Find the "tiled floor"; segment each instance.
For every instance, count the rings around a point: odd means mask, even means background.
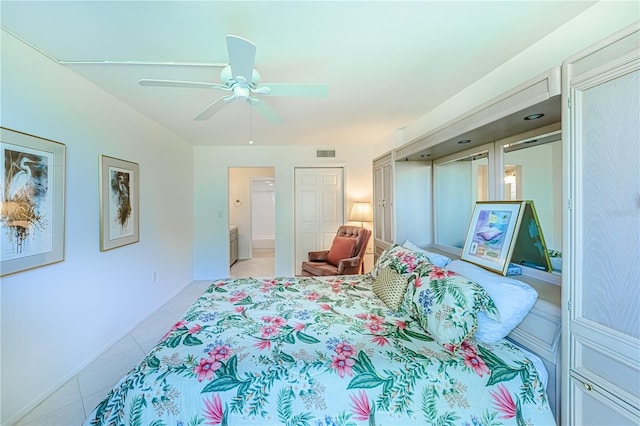
[[[107,351],[19,421],[15,426],[79,426],[109,391],[153,346],[159,339],[181,316],[192,303],[209,285],[211,281],[194,281],[179,294],[144,321]],[[253,276],[258,277],[274,276],[274,250],[254,250],[252,259],[238,261],[231,267],[230,276],[235,277]]]

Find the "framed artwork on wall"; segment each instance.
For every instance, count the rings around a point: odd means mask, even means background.
[[[471,219],[461,258],[495,272],[505,275],[515,246],[516,239],[527,201],[490,201],[488,202],[476,202]]]
[[[139,164],[107,156],[101,154],[100,162],[100,250],[104,251],[134,243],[139,241]]]
[[[2,168],[0,179],[0,196],[2,204],[0,211],[1,233],[0,256],[1,261],[0,275],[3,276],[64,260],[65,193],[65,145],[57,142],[2,127],[0,131],[0,152]]]

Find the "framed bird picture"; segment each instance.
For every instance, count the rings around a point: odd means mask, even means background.
[[[1,200],[0,217],[1,228],[0,233],[0,275],[3,276],[62,261],[64,257],[65,191],[65,156],[66,146],[61,143],[6,128],[0,126],[0,153],[2,168],[0,176],[0,196]]]
[[[101,179],[100,188],[100,250],[104,251],[134,243],[139,241],[139,164],[107,156],[101,154],[100,161],[100,175]]]

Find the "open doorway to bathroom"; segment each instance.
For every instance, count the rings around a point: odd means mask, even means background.
[[[275,270],[275,190],[276,186],[275,177],[275,171],[273,167],[240,167],[229,169],[229,203],[230,247],[230,277],[243,277],[247,276],[260,277],[274,276]],[[234,245],[234,236],[237,232],[237,249]],[[235,261],[233,250],[237,250],[237,256]]]

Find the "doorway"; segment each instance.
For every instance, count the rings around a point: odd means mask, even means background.
[[[275,268],[275,192],[276,184],[274,167],[238,167],[229,169],[229,196],[228,205],[230,230],[237,226],[237,262],[232,265],[232,277],[237,275],[246,276],[250,275],[271,276]]]
[[[275,249],[275,181],[273,177],[251,177],[251,225],[252,245],[253,249]]]

